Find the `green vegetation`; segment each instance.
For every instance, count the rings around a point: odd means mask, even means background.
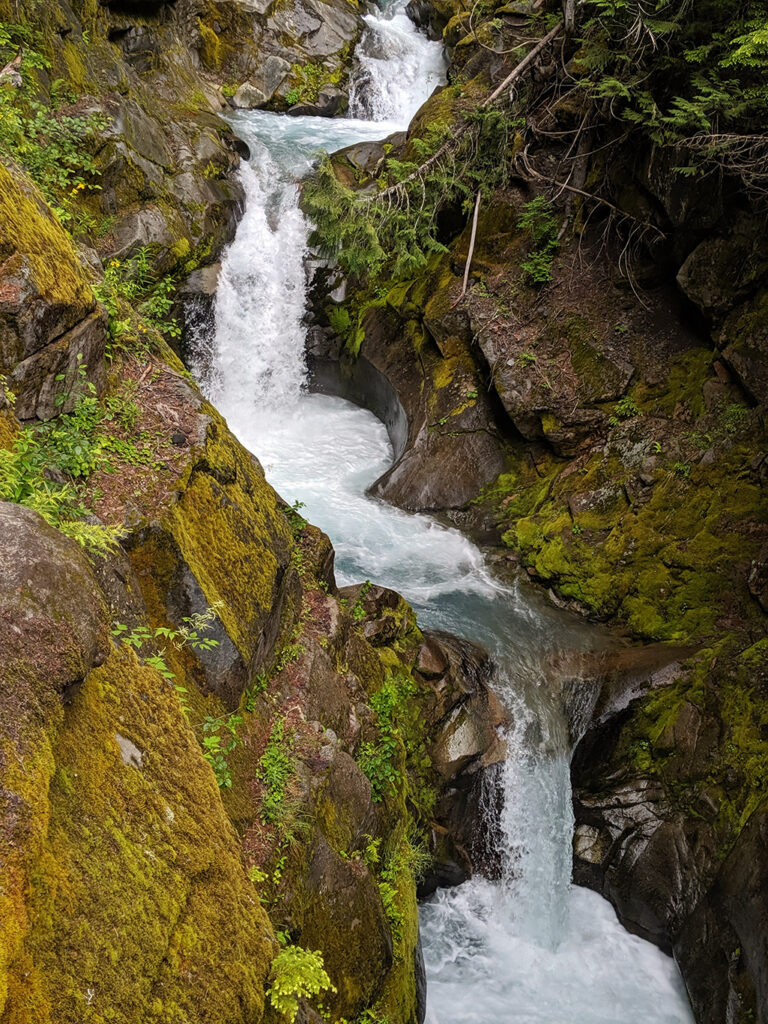
[[[421,171],[421,167],[442,148],[451,130],[440,121],[429,128],[424,139],[413,138],[413,159],[402,161],[390,157],[376,183],[379,193],[361,195],[338,179],[329,158],[323,161],[315,178],[306,183],[304,194],[307,211],[317,227],[311,241],[327,256],[336,257],[346,273],[374,279],[384,268],[394,280],[405,279],[424,269],[432,255],[448,251],[438,237],[438,214],[444,206],[459,205],[466,211],[471,210],[478,190],[487,199],[508,180],[514,154],[513,140],[521,122],[496,109],[477,109],[467,115],[468,127],[451,155]]]
[[[49,87],[49,100],[38,99],[35,72],[50,70],[50,63],[41,53],[41,40],[29,25],[0,23],[0,68],[21,51],[19,71],[21,84],[18,88],[0,83],[0,153],[28,173],[61,221],[73,230],[93,227],[82,209],[75,204],[81,193],[98,189],[98,171],[88,147],[104,130],[108,122],[102,114],[76,112],[77,96],[66,89],[63,79],[54,80]]]
[[[174,279],[171,275],[159,276],[154,268],[150,249],[144,245],[129,260],[110,259],[104,269],[104,279],[93,288],[96,296],[105,306],[109,315],[108,331],[110,342],[108,353],[113,355],[118,350],[146,352],[151,343],[161,335],[175,340],[180,336],[181,330],[177,320],[170,315],[175,287]]]
[[[328,85],[336,85],[341,81],[344,64],[343,59],[336,71],[330,71],[321,64],[314,62],[304,64],[296,63],[292,65],[291,76],[294,84],[285,97],[286,103],[290,106],[300,103],[314,103],[318,100],[321,90]]]
[[[305,507],[305,503],[297,500],[285,511],[286,516],[289,522],[294,537],[297,537],[306,526],[307,522],[301,515],[299,510]]]
[[[526,204],[517,225],[527,231],[534,246],[521,265],[535,284],[542,284],[551,280],[553,260],[559,246],[558,235],[558,224],[552,205],[546,197],[539,195]]]
[[[732,0],[705,0],[692,6],[680,0],[658,2],[652,12],[642,11],[630,0],[586,0],[579,62],[585,73],[580,86],[628,129],[640,131],[658,146],[677,146],[683,139],[692,146],[691,163],[680,171],[693,174],[711,161],[726,158],[738,140],[733,136],[762,131],[768,109],[768,5],[762,0],[743,3]]]
[[[629,396],[623,396],[616,404],[613,412],[609,419],[610,426],[617,426],[621,421],[639,416],[642,412],[634,399]]]
[[[262,799],[261,815],[264,822],[278,827],[285,822],[292,810],[286,796],[288,783],[295,771],[295,760],[292,749],[293,737],[290,732],[286,732],[285,719],[281,717],[276,720],[273,726],[265,749],[259,762],[259,775],[266,789]]]
[[[46,521],[94,552],[105,554],[120,534],[119,530],[83,522],[89,513],[85,505],[84,484],[96,469],[114,469],[114,460],[136,464],[150,464],[152,457],[143,437],[131,442],[116,438],[109,430],[109,425],[118,422],[129,429],[134,427],[137,411],[129,394],[123,393],[102,401],[97,398],[94,385],[86,379],[86,369],[82,356],[78,354],[72,391],[61,391],[55,402],[60,406],[75,398],[72,412],[60,414],[55,419],[21,428],[10,448],[0,448],[0,499],[21,504],[38,512]],[[67,375],[62,373],[55,378],[64,385]]]
[[[288,945],[281,950],[272,962],[271,983],[267,993],[271,1003],[277,1012],[292,1024],[298,1013],[299,999],[316,996],[323,992],[337,992],[325,970],[322,952],[306,950],[298,946]]]
[[[401,712],[415,693],[415,684],[410,676],[397,672],[388,676],[381,689],[371,697],[370,704],[376,714],[380,737],[376,742],[366,741],[361,746],[358,755],[360,768],[369,780],[374,801],[381,801],[387,794],[396,791],[403,779],[400,753],[403,743],[399,720]]]

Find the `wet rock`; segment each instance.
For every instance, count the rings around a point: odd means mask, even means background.
[[[445,778],[453,780],[471,764],[482,760],[485,767],[503,760],[504,745],[498,743],[499,736],[498,731],[508,721],[506,713],[493,693],[486,689],[462,704],[448,715],[448,719],[441,724],[432,749],[432,758],[435,769]]]
[[[572,764],[576,826],[574,841],[574,880],[598,890],[611,900],[625,926],[675,955],[681,967],[697,1019],[707,1024],[754,1019],[765,1002],[766,976],[765,930],[768,908],[763,884],[766,813],[763,795],[742,825],[732,807],[745,778],[731,760],[747,724],[743,719],[731,723],[717,690],[723,685],[743,702],[761,690],[765,680],[764,652],[760,645],[737,654],[735,648],[723,659],[705,657],[704,695],[689,686],[688,669],[679,672],[645,699],[641,697],[613,712],[609,708],[576,746]],[[736,840],[724,844],[723,822]],[[751,733],[749,743],[759,743],[760,731]]]
[[[435,637],[426,636],[419,650],[416,665],[418,672],[427,679],[431,679],[443,676],[449,667],[449,662],[444,650]]]
[[[331,117],[336,115],[346,107],[348,100],[347,94],[342,90],[334,86],[325,86],[319,92],[317,101],[313,103],[303,102],[290,107],[288,113],[293,116],[310,116]]]
[[[278,6],[267,22],[268,29],[275,37],[288,36],[307,58],[313,59],[330,57],[339,52],[344,46],[357,38],[361,29],[361,24],[358,14],[347,4],[334,4],[320,0],[298,0],[290,6]]]

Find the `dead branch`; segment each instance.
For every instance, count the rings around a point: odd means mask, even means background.
[[[452,308],[459,304],[465,296],[467,291],[472,260],[474,251],[482,193],[482,191],[478,190],[475,203],[471,234],[467,259],[465,267],[462,290],[459,296],[452,305]]]

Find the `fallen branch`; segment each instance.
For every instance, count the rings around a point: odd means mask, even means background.
[[[459,296],[453,304],[451,308],[453,308],[461,302],[467,293],[471,265],[474,251],[478,221],[482,192],[478,190],[475,203],[468,255],[466,263],[462,290]]]

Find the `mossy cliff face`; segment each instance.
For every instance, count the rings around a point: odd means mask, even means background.
[[[78,351],[94,384],[100,391],[104,384],[103,356],[106,339],[106,324],[96,305],[87,276],[72,243],[35,188],[20,173],[8,170],[0,163],[0,220],[3,230],[0,240],[0,372],[16,396],[15,412],[21,418],[49,418],[56,410],[55,393],[62,390],[56,379],[60,374],[72,385],[75,379]],[[69,399],[60,410],[69,412],[73,404]]]
[[[3,649],[2,827],[0,837],[4,881],[0,973],[0,1019],[4,1021],[157,1020],[251,1021],[260,1017],[273,942],[271,928],[243,868],[233,830],[224,813],[214,778],[182,713],[175,689],[125,647],[115,650],[109,637],[109,616],[104,597],[81,550],[25,509],[3,504],[4,531],[2,609]]]

